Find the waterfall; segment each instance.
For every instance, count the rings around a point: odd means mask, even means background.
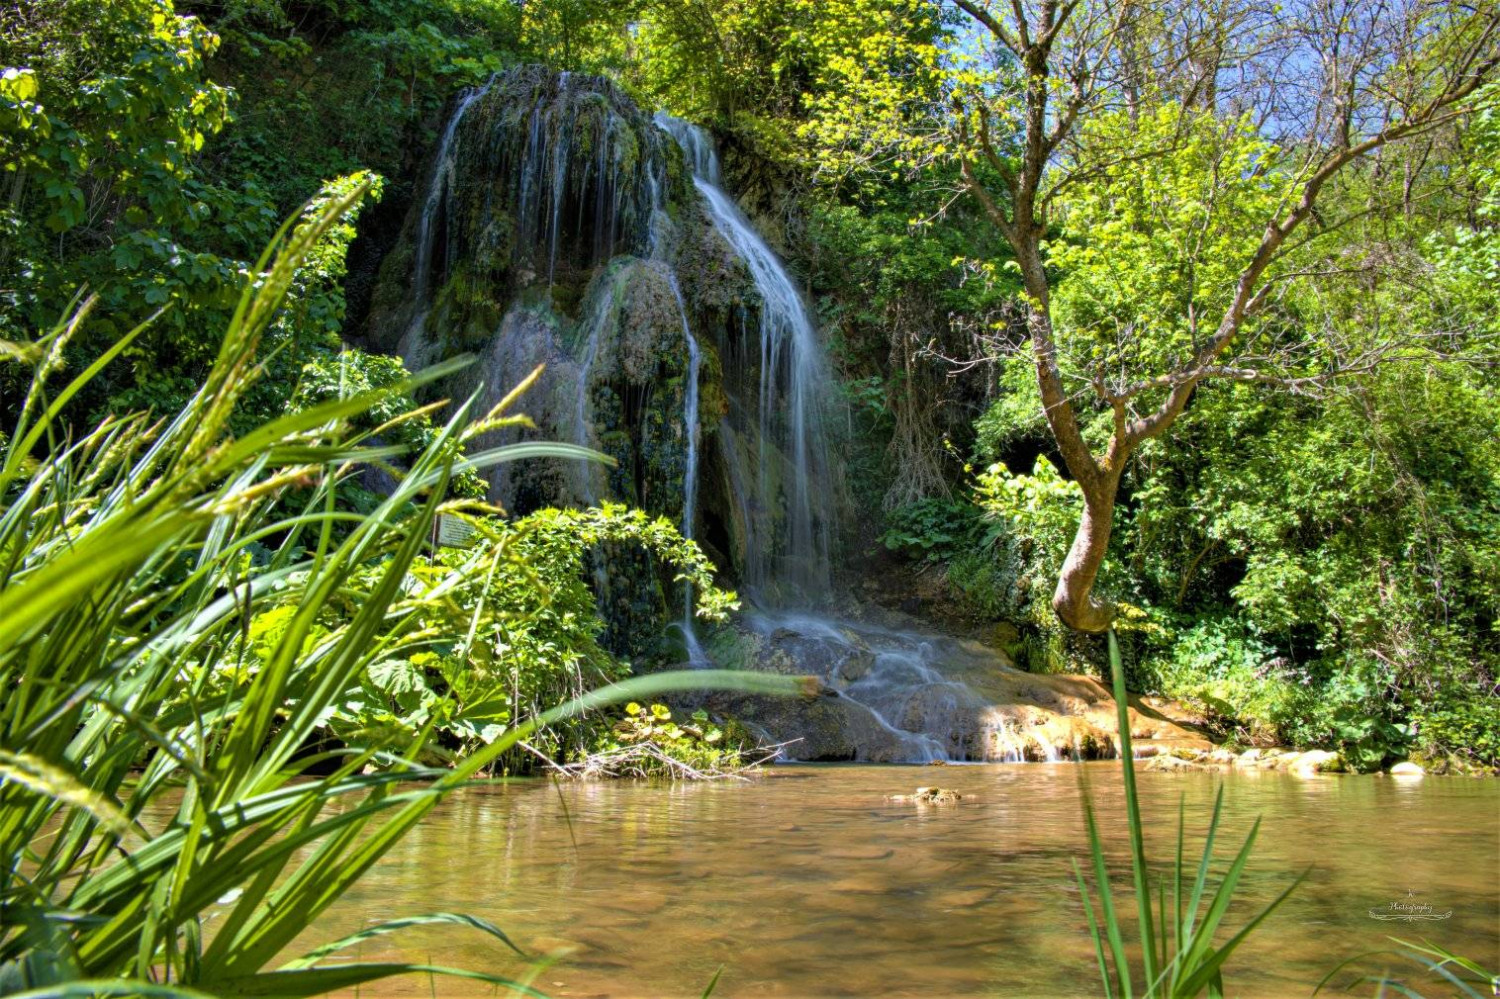
[[[812,316],[787,269],[724,185],[718,153],[708,132],[667,115],[644,116],[619,87],[605,79],[522,66],[458,95],[405,226],[408,252],[387,254],[381,278],[387,304],[372,314],[369,342],[417,369],[462,351],[475,353],[479,363],[434,388],[433,397],[463,398],[478,390],[481,410],[493,405],[538,366],[545,370],[521,405],[535,426],[497,429],[477,443],[486,448],[526,439],[565,440],[607,451],[620,463],[606,479],[597,466],[552,460],[501,466],[489,472],[489,500],[515,514],[612,498],[658,513],[680,514],[681,534],[732,554],[751,610],[725,638],[747,667],[817,675],[819,697],[744,703],[744,719],[780,739],[804,740],[795,758],[921,761],[994,758],[1020,760],[1106,752],[1116,712],[1105,687],[1084,677],[1030,677],[978,643],[925,632],[905,616],[864,605],[851,620],[820,616],[807,609],[832,602],[830,561],[838,497],[824,420],[833,380]],[[708,664],[695,624],[693,588],[671,584],[639,553],[601,545],[590,558],[607,647],[630,656],[657,653],[664,617],[678,621],[691,665]]]
[[[549,259],[548,280],[549,288],[555,281],[557,250],[560,240],[562,209],[569,165],[570,143],[576,120],[576,115],[569,101],[571,74],[564,70],[559,77],[559,88],[563,105],[568,108],[568,122],[554,142],[552,154],[551,207],[551,220],[549,234]],[[607,144],[601,142],[600,149],[602,156]]]
[[[583,353],[580,361],[574,403],[574,443],[584,447],[593,447],[589,401],[591,373],[599,352],[600,338],[614,311],[619,278],[623,270],[601,277],[601,284],[594,307],[588,318],[586,326],[587,334],[583,339]],[[599,497],[594,485],[597,473],[596,466],[591,462],[576,462],[579,479],[578,498],[586,506],[596,505]]]
[[[488,92],[496,80],[493,76],[483,86],[464,90],[441,135],[430,183],[418,216],[411,298],[413,314],[399,348],[411,371],[419,370],[427,359],[413,356],[421,341],[430,309],[430,275],[435,232],[435,222],[439,211],[450,206],[445,196],[453,185],[458,147],[459,127],[471,106]]]
[[[657,126],[670,135],[683,151],[693,175],[715,185],[720,183],[719,163],[713,139],[703,129],[663,112],[658,112],[653,119]]]
[[[830,386],[830,377],[814,324],[787,270],[719,182],[720,170],[712,139],[701,129],[661,113],[656,123],[677,141],[694,173],[694,183],[711,223],[747,267],[760,297],[759,387],[756,403],[760,444],[755,488],[763,507],[775,507],[771,446],[781,446],[790,466],[782,484],[785,524],[779,553],[752,546],[746,551],[747,583],[753,588],[770,588],[765,596],[786,598],[788,588],[804,600],[814,600],[828,592],[833,507],[822,408]]]
[[[684,475],[684,501],[681,534],[688,540],[694,540],[698,484],[699,416],[699,383],[701,363],[701,352],[697,341],[692,332],[680,286],[675,274],[670,268],[664,268],[681,317],[683,334],[689,354],[689,362],[684,407],[684,431],[686,439],[686,453]],[[682,628],[690,663],[696,666],[710,664],[697,639],[694,623],[692,584],[686,582]]]

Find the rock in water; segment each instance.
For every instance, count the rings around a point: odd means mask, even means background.
[[[1116,706],[1107,688],[1094,677],[1031,674],[1017,669],[1000,653],[984,645],[922,631],[903,622],[899,627],[836,620],[809,614],[749,614],[742,630],[721,632],[710,645],[709,653],[722,667],[818,676],[824,685],[817,699],[775,698],[723,693],[706,698],[714,710],[752,722],[776,743],[801,738],[786,751],[793,759],[921,763],[947,760],[1040,761],[1113,756],[1116,751]],[[1210,750],[1209,741],[1161,711],[1133,701],[1130,710],[1132,736],[1160,751]]]
[[[1287,771],[1297,776],[1311,776],[1318,773],[1341,769],[1341,762],[1338,753],[1325,750],[1312,750],[1301,754],[1292,760],[1287,767]]]
[[[894,802],[906,802],[922,804],[943,803],[953,803],[961,800],[964,796],[953,790],[939,787],[919,787],[913,795],[892,795],[887,799]]]

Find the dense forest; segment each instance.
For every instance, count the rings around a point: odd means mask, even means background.
[[[1132,695],[1214,745],[1327,750],[1330,769],[1492,775],[1500,761],[1500,12],[1489,3],[996,3],[974,0],[32,0],[0,6],[0,766],[7,864],[0,993],[115,975],[256,995],[273,986],[251,980],[453,786],[477,774],[692,775],[739,771],[793,725],[815,759],[1011,759],[940,717],[950,702],[866,699],[869,713],[903,740],[880,754],[826,728],[901,627],[957,636],[1058,691],[1076,675],[1111,683],[1110,647]],[[98,830],[129,838],[154,796],[185,778],[194,789],[169,807],[196,836],[247,801],[233,828],[130,879],[108,867]],[[409,969],[338,974],[310,963],[283,968],[279,994],[314,994]],[[813,607],[864,623],[821,638],[752,615]],[[837,680],[793,722],[764,704],[820,669]],[[209,945],[184,926],[247,876],[246,895]],[[41,900],[63,884],[82,920],[66,947],[38,947],[71,917]],[[1079,725],[1073,755],[1111,755],[1122,747]],[[278,830],[319,848],[308,867],[274,844]],[[332,794],[363,802],[335,827],[318,811]],[[134,936],[150,905],[155,942]]]
[[[261,248],[304,202],[368,188],[305,261],[261,347],[265,369],[234,416],[245,426],[327,395],[341,381],[383,387],[403,377],[393,360],[357,350],[379,272],[456,92],[531,62],[613,77],[646,108],[663,107],[714,130],[743,199],[802,277],[838,370],[852,494],[844,548],[856,563],[880,543],[913,561],[912,590],[973,621],[1005,622],[1009,652],[1034,672],[1087,668],[1091,650],[1056,619],[1049,596],[1083,502],[1048,427],[1025,341],[1024,280],[1012,246],[964,189],[959,139],[947,150],[908,104],[942,83],[922,54],[964,19],[917,3],[599,2],[96,4],[55,0],[6,12],[4,337],[24,344],[69,315],[81,291],[98,299],[62,357],[80,368],[139,322],[161,313],[70,405],[80,422],[134,410],[174,411],[199,387]],[[1334,178],[1285,261],[1245,351],[1247,376],[1203,381],[1181,420],[1140,445],[1121,468],[1110,549],[1096,585],[1117,605],[1134,687],[1197,702],[1227,735],[1348,748],[1368,765],[1411,752],[1485,766],[1499,759],[1500,428],[1494,414],[1495,157],[1500,121],[1479,95],[1412,138],[1369,154]],[[1073,139],[1096,166],[1052,200],[1043,249],[1083,440],[1106,446],[1113,411],[1084,379],[1165,368],[1211,319],[1279,191],[1256,172],[1286,170],[1271,125],[1243,117],[1244,94],[1215,94],[1196,53],[1184,50],[1147,105],[1097,111]],[[873,44],[895,60],[887,81],[852,73]],[[1225,19],[1213,59],[1233,60],[1227,35],[1257,30]],[[1109,158],[1125,137],[1171,155]],[[28,376],[10,365],[5,393],[12,413]],[[852,94],[870,113],[864,122],[839,114]],[[1470,38],[1433,40],[1458,52]]]

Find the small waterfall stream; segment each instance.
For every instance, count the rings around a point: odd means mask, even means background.
[[[744,263],[760,296],[759,390],[756,408],[760,430],[756,491],[764,504],[776,491],[770,445],[783,449],[790,463],[784,483],[786,526],[780,556],[757,549],[747,554],[747,583],[754,589],[786,589],[790,593],[766,595],[772,599],[793,596],[810,603],[828,595],[833,507],[823,410],[831,389],[831,376],[816,330],[796,286],[781,262],[720,183],[720,169],[712,138],[698,127],[659,112],[655,120],[683,149],[704,207],[714,227]]]
[[[615,310],[615,298],[618,292],[620,270],[604,276],[592,312],[588,315],[585,326],[586,334],[582,339],[583,349],[576,386],[574,404],[574,442],[583,447],[595,447],[589,402],[590,377],[599,352],[601,336]],[[578,462],[579,485],[578,494],[584,504],[592,506],[599,501],[599,493],[596,484],[599,469],[591,462]]]
[[[412,316],[400,345],[400,352],[411,370],[418,370],[429,359],[414,354],[421,342],[431,307],[430,278],[438,212],[451,209],[451,199],[446,196],[454,183],[457,158],[459,127],[473,104],[488,93],[494,82],[493,77],[481,87],[467,89],[461,93],[456,106],[441,134],[430,182],[418,216],[415,243],[415,260],[410,300],[413,307]]]
[[[667,267],[666,272],[681,318],[683,334],[690,354],[684,405],[684,432],[686,439],[683,512],[681,534],[691,541],[694,537],[697,509],[698,475],[698,453],[701,434],[699,424],[700,375],[702,359],[698,343],[692,332],[685,302],[675,273]],[[684,612],[682,628],[690,663],[695,666],[709,665],[709,660],[698,640],[694,623],[692,583],[685,583],[684,588]]]

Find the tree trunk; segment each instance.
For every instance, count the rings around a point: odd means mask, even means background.
[[[1060,573],[1053,598],[1054,611],[1065,625],[1079,632],[1105,632],[1114,618],[1114,605],[1093,595],[1094,584],[1108,549],[1118,485],[1130,451],[1130,443],[1119,430],[1112,438],[1102,461],[1096,458],[1082,435],[1074,409],[1066,394],[1056,360],[1057,349],[1050,317],[1049,287],[1039,244],[1041,228],[1028,223],[1011,242],[1019,261],[1031,303],[1029,321],[1034,363],[1044,412],[1065,465],[1083,493],[1085,505],[1074,539]]]
[[[1119,480],[1117,475],[1108,477],[1106,481],[1094,484],[1094,488],[1084,487],[1085,505],[1075,537],[1061,569],[1052,602],[1055,612],[1064,624],[1077,631],[1096,633],[1107,630],[1114,616],[1114,604],[1099,599],[1093,592],[1094,584],[1107,552],[1112,529],[1113,512]]]

